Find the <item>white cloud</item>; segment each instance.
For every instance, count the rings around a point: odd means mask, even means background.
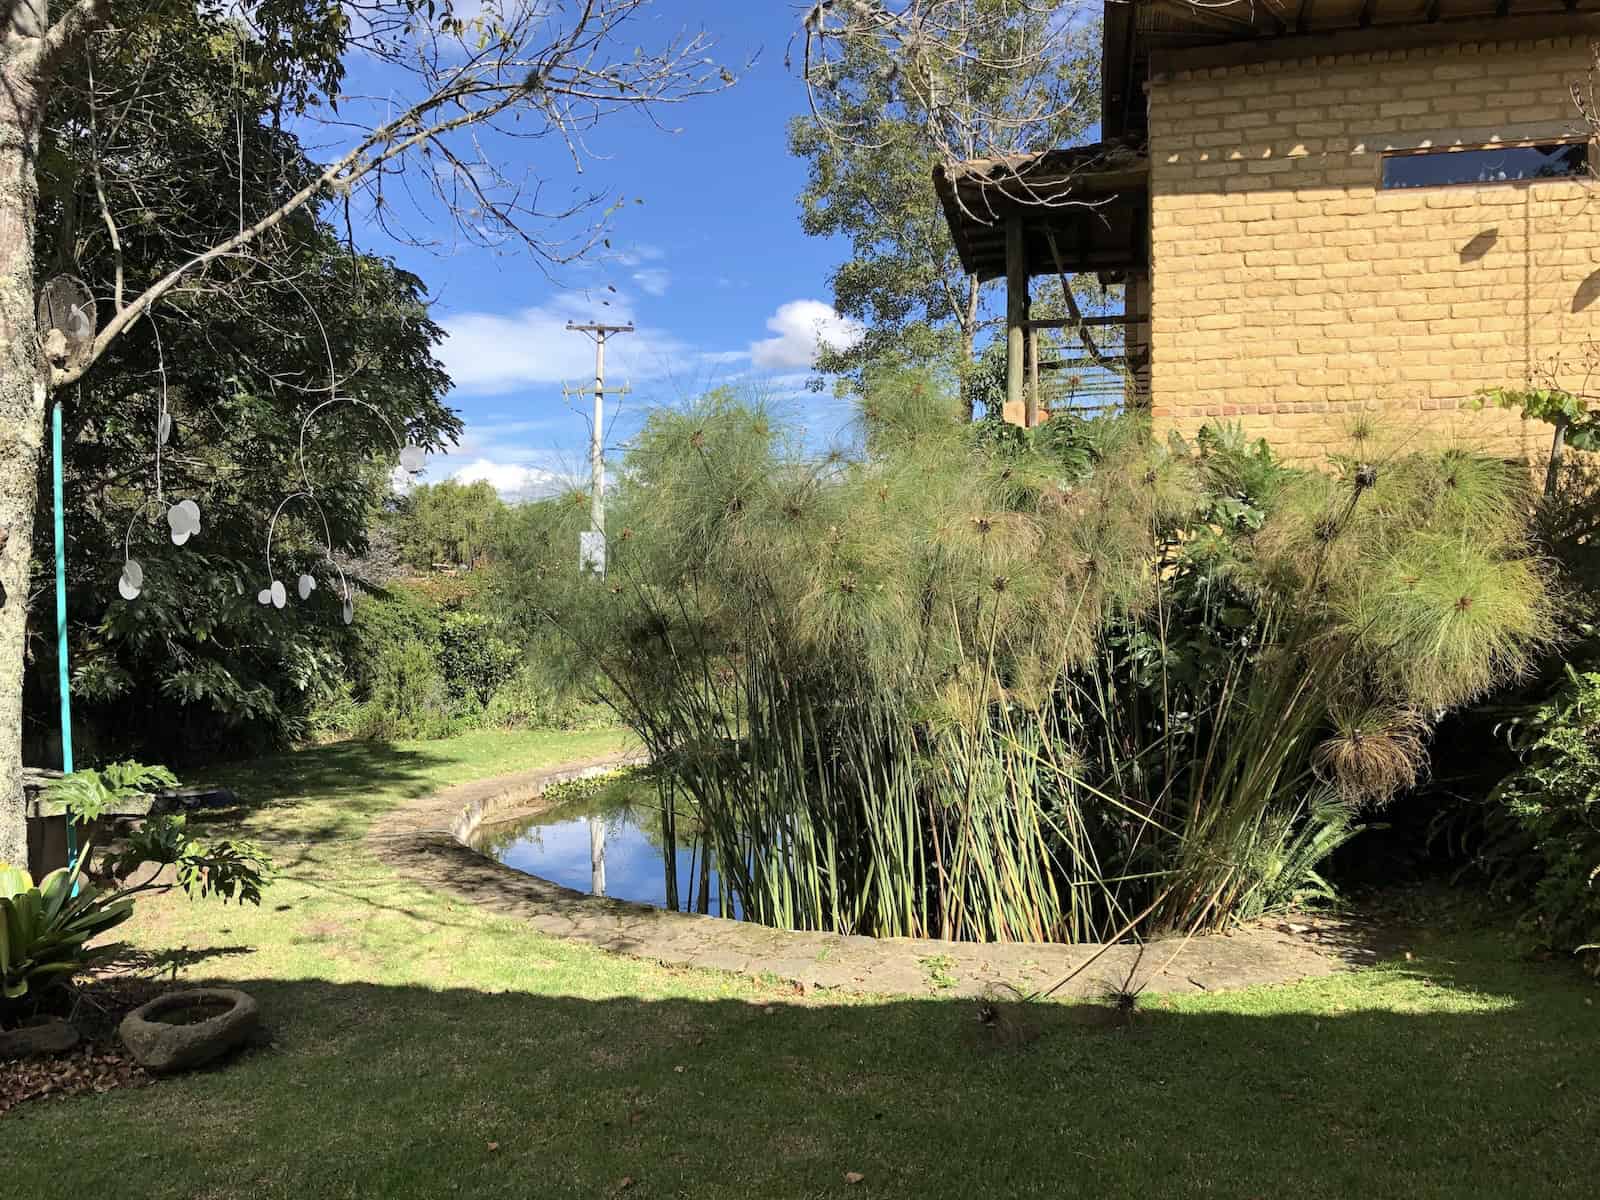
[[[439,353],[456,389],[466,394],[502,394],[534,385],[556,385],[593,378],[594,348],[590,337],[566,329],[567,321],[625,323],[632,319],[632,307],[624,293],[607,293],[569,294],[511,314],[468,312],[448,317],[443,323],[447,336]],[[618,380],[660,378],[694,356],[692,348],[661,330],[641,326],[633,333],[612,337],[607,344],[608,377]]]
[[[486,480],[506,500],[526,500],[557,494],[571,486],[572,480],[563,473],[543,468],[514,463],[498,462],[481,457],[452,472],[450,478],[459,483],[468,484]]]
[[[633,274],[632,280],[643,291],[649,295],[658,297],[664,295],[670,286],[671,276],[670,272],[662,268],[647,268]]]
[[[646,261],[658,260],[665,257],[665,252],[658,247],[645,243],[639,243],[617,251],[612,257],[621,265],[630,267],[637,266]]]
[[[826,303],[815,300],[796,300],[783,304],[765,324],[777,336],[752,343],[749,352],[752,363],[758,369],[777,370],[810,368],[815,362],[819,349],[823,347],[834,350],[846,349],[860,342],[864,332],[860,323],[842,316]]]

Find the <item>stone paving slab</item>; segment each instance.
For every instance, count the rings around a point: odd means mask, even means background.
[[[638,755],[620,754],[548,769],[463,784],[398,806],[378,819],[367,836],[368,847],[382,862],[430,888],[453,892],[498,913],[522,918],[540,932],[655,962],[779,978],[805,989],[831,989],[864,994],[954,997],[1032,995],[1068,980],[1053,993],[1061,999],[1100,998],[1114,988],[1131,987],[1153,994],[1227,990],[1324,976],[1377,957],[1362,928],[1320,916],[1257,922],[1230,933],[1133,945],[991,944],[782,931],[717,917],[663,911],[646,905],[580,893],[502,865],[465,845],[481,822],[538,812],[546,788],[642,762]]]

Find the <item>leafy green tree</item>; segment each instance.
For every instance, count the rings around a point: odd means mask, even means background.
[[[497,690],[511,678],[521,658],[514,646],[497,635],[495,624],[486,614],[470,611],[445,613],[441,620],[439,660],[447,685],[456,698],[473,698],[480,705],[487,705]]]
[[[1098,116],[1098,26],[1068,19],[1076,4],[1030,0],[902,0],[892,3],[817,6],[807,24],[805,71],[812,110],[789,125],[789,148],[807,164],[808,181],[799,198],[804,231],[813,236],[847,239],[851,255],[831,276],[835,308],[865,325],[865,336],[855,347],[821,352],[818,369],[858,376],[863,365],[875,361],[952,363],[963,369],[975,359],[981,334],[994,321],[984,305],[986,290],[964,273],[930,179],[933,164],[1050,148],[1080,138]]]
[[[518,246],[547,263],[569,262],[599,242],[602,222],[570,219],[604,210],[616,197],[587,192],[555,211],[541,205],[554,190],[506,173],[543,147],[560,164],[609,116],[717,91],[733,78],[709,57],[705,34],[672,34],[648,47],[629,36],[650,0],[494,0],[465,20],[447,0],[243,0],[0,0],[0,317],[0,427],[16,434],[0,441],[0,858],[20,857],[25,837],[21,806],[21,710],[38,479],[51,396],[99,379],[121,340],[197,292],[218,308],[239,304],[242,292],[278,278],[308,208],[331,203],[398,233],[391,198],[400,176],[428,198],[422,210],[435,226],[448,222],[462,237]],[[62,312],[62,326],[41,327],[36,242],[54,223],[44,195],[52,165],[46,142],[66,93],[63,83],[81,61],[86,71],[138,41],[140,31],[191,20],[241,48],[228,90],[196,93],[174,86],[164,73],[165,42],[158,36],[126,103],[90,109],[90,123],[73,134],[92,149],[86,194],[95,198],[55,263],[76,269],[93,226],[101,226],[114,265],[94,323]],[[117,154],[116,144],[142,146],[146,116],[175,111],[204,115],[212,152],[171,177],[147,173],[140,153]],[[231,195],[235,221],[215,240],[194,236],[154,279],[131,279],[127,269],[142,238],[163,239],[169,224],[187,216],[178,199],[199,192],[203,206]],[[258,94],[270,94],[273,130],[324,122],[337,149],[324,164],[291,154],[254,160],[238,152],[241,126],[252,122]],[[348,57],[386,74],[381,96],[364,98],[342,90]],[[500,139],[515,137],[529,150],[520,156],[498,153]],[[233,31],[241,25],[258,33],[248,44]]]
[[[64,407],[71,660],[81,733],[89,750],[155,750],[175,761],[198,752],[270,743],[292,733],[322,686],[340,673],[336,573],[324,557],[325,536],[340,555],[363,550],[369,511],[387,495],[387,480],[371,461],[394,457],[397,435],[435,447],[454,437],[460,421],[441,401],[448,381],[432,352],[442,333],[427,314],[421,281],[382,259],[351,252],[329,220],[339,210],[314,202],[282,223],[271,275],[261,282],[248,260],[223,271],[216,287],[176,294],[109,348],[93,373],[69,391]],[[236,198],[209,185],[198,165],[215,152],[216,109],[231,102],[235,151],[254,169],[251,190],[291,187],[315,170],[296,142],[277,126],[269,75],[248,91],[238,81],[241,60],[257,50],[241,28],[176,10],[159,23],[133,27],[123,41],[63,76],[43,148],[41,211],[50,215],[35,247],[42,274],[66,263],[98,295],[147,285],[200,245],[218,241],[237,225]],[[304,484],[298,453],[300,423],[327,395],[330,361],[338,365],[340,394],[363,403],[330,405],[311,428],[306,466],[329,527],[304,505],[286,507],[274,537],[276,574],[292,580],[304,570],[319,579],[320,601],[286,614],[260,606],[255,593],[266,583],[265,534],[279,500]],[[55,639],[38,627],[31,639],[25,709],[36,745],[55,733],[56,665]],[[133,171],[157,185],[107,193],[116,243],[97,216],[96,171]],[[180,550],[167,537],[166,506],[181,498],[197,502],[203,532]],[[90,136],[104,111],[137,114],[137,126],[98,135],[117,167],[97,166]],[[145,564],[146,588],[136,604],[117,598],[116,579],[126,552]],[[153,69],[189,103],[141,106],[142,78]],[[176,421],[160,458],[161,504],[155,503],[157,419],[163,396]],[[49,595],[52,546],[34,560],[33,595]],[[41,477],[36,522],[49,525],[49,492]]]
[[[449,479],[435,484],[418,486],[398,504],[391,519],[403,560],[417,570],[426,570],[436,563],[473,566],[490,550],[497,523],[503,519],[506,507],[492,486],[484,480],[466,485]]]

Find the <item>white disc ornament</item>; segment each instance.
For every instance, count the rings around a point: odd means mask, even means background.
[[[270,605],[273,599],[272,590],[270,586],[261,590],[258,594],[258,601],[262,606]]]
[[[173,421],[170,413],[162,411],[158,423],[158,442],[163,445],[169,443],[173,427]]]
[[[299,597],[302,601],[307,600],[316,586],[316,579],[311,574],[301,574],[298,580],[297,589]]]
[[[425,463],[425,452],[422,447],[415,444],[407,444],[400,452],[400,465],[407,473],[416,474],[422,471]]]
[[[173,544],[181,546],[200,530],[200,515],[198,506],[193,500],[183,500],[171,506],[166,514]]]
[[[341,613],[343,622],[348,625],[353,622],[354,611],[353,598],[347,591],[343,600]]]
[[[69,309],[64,329],[69,340],[84,340],[93,335],[94,322],[89,307],[84,305],[72,305]]]
[[[282,581],[274,580],[269,589],[271,602],[275,608],[281,609],[285,607],[287,596],[286,590]]]
[[[143,576],[142,566],[138,561],[130,558],[125,561],[124,569],[119,578],[118,590],[123,599],[130,601],[137,599],[142,592]]]

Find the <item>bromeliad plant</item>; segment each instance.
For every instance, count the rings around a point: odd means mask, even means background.
[[[36,886],[26,869],[0,865],[0,1009],[33,998],[53,984],[84,968],[88,960],[87,943],[119,925],[133,913],[133,899],[105,892],[80,880],[81,857],[76,865],[51,872]]]
[[[99,883],[84,870],[93,850],[87,843],[72,866],[55,870],[36,884],[26,869],[0,864],[0,1015],[23,1004],[37,1005],[53,986],[61,985],[92,962],[98,949],[90,944],[129,918],[139,895],[181,888],[187,895],[259,904],[261,889],[270,880],[271,864],[254,844],[241,841],[201,842],[190,835],[184,817],[174,815],[149,818],[101,860],[99,875],[110,882]],[[69,819],[93,822],[130,796],[157,787],[175,786],[178,780],[164,768],[124,762],[67,776],[48,785],[44,799],[66,803]],[[140,879],[135,878],[145,867],[154,867]]]
[[[633,445],[611,514],[606,578],[574,570],[587,500],[547,504],[506,600],[564,633],[580,671],[602,675],[609,699],[661,764],[664,837],[684,806],[715,844],[722,883],[747,917],[778,926],[981,940],[1103,940],[1129,930],[1203,930],[1324,890],[1314,868],[1361,818],[1416,777],[1430,719],[1522,669],[1549,626],[1545,573],[1525,542],[1528,482],[1518,470],[1468,453],[1418,454],[1380,464],[1342,463],[1334,473],[1290,471],[1236,433],[1214,430],[1198,445],[1152,442],[1127,418],[1019,438],[976,440],[934,381],[913,375],[879,380],[863,407],[859,446],[818,460],[760,406],[721,392],[686,410],[655,413]]]

